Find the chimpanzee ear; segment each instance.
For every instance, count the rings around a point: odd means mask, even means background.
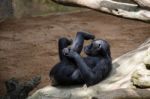
[[[6,90],[7,88],[7,93],[14,91],[19,84],[17,80],[13,78],[5,82]]]

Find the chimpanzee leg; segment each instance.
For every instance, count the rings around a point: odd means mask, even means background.
[[[95,37],[95,36],[89,33],[81,32],[77,32],[76,38],[75,38],[71,47],[71,49],[75,51],[80,54],[82,50],[84,42],[84,40],[94,39]]]
[[[14,89],[15,91],[18,86],[19,86],[19,82],[14,78],[11,79],[5,82],[5,85],[7,90],[7,94],[8,94],[14,91]]]
[[[62,51],[63,51],[63,49],[69,46],[72,42],[73,41],[66,39],[68,38],[62,37],[64,38],[60,38],[58,42],[59,54],[60,61],[65,61],[63,60],[67,61],[68,60],[66,56],[64,55]]]
[[[50,71],[49,76],[52,82],[52,86],[53,84],[54,86],[65,81],[66,80],[71,81],[69,77],[68,78],[69,73],[71,75],[74,70],[74,67],[72,66],[67,66],[70,65],[70,61],[67,56],[64,55],[63,49],[68,47],[72,42],[73,41],[66,39],[68,38],[62,37],[64,38],[60,38],[58,42],[59,56],[60,60],[60,64],[56,64]]]

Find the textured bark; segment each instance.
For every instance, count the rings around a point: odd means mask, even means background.
[[[142,7],[150,8],[150,0],[133,0]]]
[[[131,0],[132,3],[128,3],[124,2],[123,1],[124,0],[120,0],[118,1],[122,1],[122,2],[115,1],[111,0],[54,0],[60,3],[71,3],[80,5],[85,6],[89,8],[90,8],[98,10],[109,13],[115,15],[127,18],[136,19],[146,21],[150,21],[150,11],[146,8],[149,8],[150,6],[150,1],[148,0],[134,0],[135,3],[134,4]],[[129,2],[129,0],[127,1]]]

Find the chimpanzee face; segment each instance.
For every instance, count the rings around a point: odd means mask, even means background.
[[[104,55],[108,56],[106,55],[110,56],[110,47],[107,41],[103,40],[99,39],[101,40],[95,40],[91,42],[92,43],[84,47],[84,52],[89,56],[106,56]]]

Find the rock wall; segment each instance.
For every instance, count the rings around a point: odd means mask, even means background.
[[[69,11],[80,10],[80,8],[69,7],[67,6],[57,4],[51,0],[0,0],[0,20],[2,20],[6,18],[14,16],[15,17],[19,18],[23,17],[38,16],[45,15],[55,12],[67,12]]]
[[[51,0],[13,0],[14,15],[15,17],[30,16],[37,16],[46,15],[50,13],[57,12],[64,12],[68,11],[79,10],[79,9],[73,7],[63,6],[65,5],[60,5],[56,3]]]
[[[13,16],[13,9],[12,4],[12,0],[0,0],[0,22],[6,18]]]

